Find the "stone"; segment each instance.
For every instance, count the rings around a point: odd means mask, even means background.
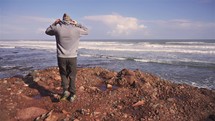
[[[37,77],[32,80],[35,82],[37,82],[41,80],[39,79],[41,78]]]
[[[58,75],[57,74],[54,78],[55,80],[60,81],[61,81],[61,77]]]
[[[178,101],[174,98],[168,98],[167,101],[171,102],[175,102]]]
[[[94,117],[96,115],[98,115],[102,112],[93,112]]]
[[[123,117],[126,118],[129,116],[126,114],[124,114]]]
[[[54,89],[59,90],[61,89],[61,87],[57,87]]]
[[[32,98],[25,95],[26,94],[21,93],[20,96],[21,97],[27,100],[32,100]]]
[[[108,71],[103,71],[98,75],[104,79],[110,79],[115,76],[114,73],[112,73]]]
[[[97,87],[89,87],[89,89],[95,92],[100,92],[101,90]]]
[[[7,82],[7,80],[4,80],[3,83],[6,84]]]
[[[134,76],[136,74],[132,71],[127,69],[124,69],[122,70],[116,75],[121,76],[126,76],[124,75],[129,76]]]
[[[111,84],[113,85],[115,82],[115,77],[112,77],[112,78],[106,81],[106,83]]]
[[[113,86],[110,84],[108,84],[106,85],[108,89],[112,89]]]
[[[17,95],[21,94],[23,91],[22,89],[21,89],[17,91]]]
[[[77,112],[83,115],[85,115],[89,113],[89,110],[84,109],[80,109],[75,112]]]
[[[51,115],[47,117],[44,121],[58,121],[58,117],[54,115]]]
[[[123,107],[124,106],[118,105],[117,108],[121,110]]]
[[[67,110],[62,110],[62,113],[68,115],[70,113],[66,111]]]
[[[139,101],[132,105],[133,107],[140,106],[145,104],[145,102],[146,101],[143,100]]]
[[[12,88],[7,88],[8,91],[12,90],[10,89]]]
[[[53,111],[55,110],[52,110],[47,113],[45,113],[36,118],[35,117],[35,121],[57,121],[58,119],[58,117],[54,115],[53,116]]]
[[[26,119],[34,118],[47,112],[47,110],[41,108],[35,107],[30,107],[28,108],[22,109],[19,111],[18,111],[16,116],[18,120],[28,120]]]
[[[24,84],[25,87],[28,87],[30,85],[28,84]]]
[[[79,89],[80,91],[84,91],[85,90],[84,86],[80,86]]]

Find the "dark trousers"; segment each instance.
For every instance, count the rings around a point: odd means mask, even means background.
[[[62,82],[62,86],[64,91],[68,91],[72,94],[75,94],[76,92],[75,84],[77,69],[76,71],[77,65],[77,58],[62,58],[58,57],[58,65],[61,78]]]

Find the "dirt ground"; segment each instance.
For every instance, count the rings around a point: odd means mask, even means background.
[[[139,71],[140,70],[130,70],[124,69],[119,72],[112,71],[102,68],[97,67],[93,68],[78,68],[76,85],[77,93],[77,97],[74,102],[64,101],[57,101],[62,92],[61,81],[57,68],[53,67],[45,70],[37,70],[33,71],[24,77],[18,75],[10,78],[0,79],[0,121],[31,121],[35,120],[40,121],[106,121],[215,121],[215,91],[202,88],[193,87],[185,84],[176,84],[169,81],[163,80],[151,74]]]

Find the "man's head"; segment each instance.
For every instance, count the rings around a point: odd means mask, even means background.
[[[65,13],[64,13],[63,17],[63,21],[67,22],[65,23],[70,23],[71,21],[71,20],[70,16]]]
[[[77,23],[77,21],[71,19],[70,16],[65,13],[64,13],[63,17],[63,21],[66,23],[76,25]]]

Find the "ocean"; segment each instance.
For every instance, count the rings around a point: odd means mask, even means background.
[[[81,40],[80,42],[78,54],[78,67],[103,67],[115,71],[119,71],[125,68],[134,70],[137,69],[150,73],[154,74],[162,78],[178,83],[184,83],[198,87],[211,89],[215,89],[215,40],[154,40],[122,40]],[[29,73],[29,71],[37,69],[43,69],[55,66],[57,66],[56,47],[55,40],[0,40],[0,78],[3,78],[21,75],[25,75]]]

